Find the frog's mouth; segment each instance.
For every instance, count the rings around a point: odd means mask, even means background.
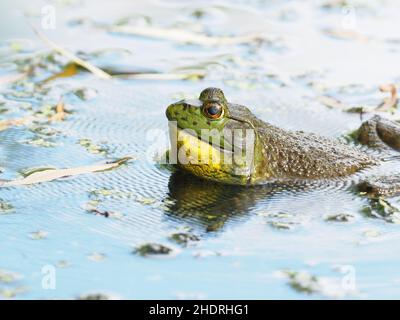
[[[214,144],[209,141],[204,140],[193,131],[180,128],[175,123],[170,123],[170,134],[171,148],[169,157],[171,164],[176,164],[199,176],[206,177],[214,177],[218,176],[219,180],[224,179],[225,182],[230,182],[229,179],[237,179],[246,180],[250,177],[253,166],[253,158],[248,159],[238,155],[230,148],[225,148],[219,144]]]
[[[185,151],[185,155],[189,153],[193,156],[197,155],[199,159],[219,159],[221,156],[226,155],[232,156],[233,152],[232,148],[225,149],[224,145],[228,146],[228,142],[226,142],[222,145],[220,139],[212,141],[204,139],[202,136],[198,135],[196,131],[192,130],[185,129],[180,127],[175,123],[170,123],[169,126],[170,139],[172,148],[176,147],[178,152],[182,150],[181,152]]]

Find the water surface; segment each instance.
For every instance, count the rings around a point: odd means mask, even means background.
[[[3,179],[16,179],[22,170],[35,167],[77,167],[129,155],[135,159],[118,169],[24,187],[0,189],[0,200],[13,208],[0,211],[0,269],[14,274],[13,282],[0,281],[1,298],[75,298],[85,294],[102,292],[114,297],[137,299],[204,298],[214,299],[398,298],[400,294],[399,251],[400,230],[398,224],[363,214],[362,209],[370,200],[357,194],[346,181],[308,188],[266,187],[249,188],[229,187],[197,180],[158,165],[157,157],[167,146],[165,109],[168,104],[184,97],[196,97],[205,86],[221,87],[230,101],[246,105],[263,120],[288,129],[310,131],[330,137],[341,137],[355,129],[373,113],[350,113],[323,105],[320,96],[334,96],[349,107],[375,108],[388,94],[379,92],[379,86],[388,83],[399,84],[398,57],[400,45],[397,1],[352,1],[345,8],[332,1],[225,1],[216,2],[156,1],[105,1],[100,5],[95,1],[2,1],[0,35],[1,75],[12,74],[16,69],[15,60],[49,49],[31,32],[30,21],[52,40],[103,68],[144,72],[203,74],[203,79],[192,75],[188,80],[100,79],[87,72],[50,81],[38,91],[31,86],[3,85],[0,92],[2,106],[7,109],[1,115],[2,120],[28,116],[47,105],[55,105],[62,95],[69,114],[64,121],[41,124],[46,135],[34,125],[14,126],[0,132],[0,163]],[[233,36],[261,32],[263,40],[244,44],[206,46],[111,32],[106,28],[117,24],[148,27],[175,28],[217,36]],[[151,241],[173,248],[173,253],[165,257],[143,257],[133,254],[134,248]],[[56,29],[41,30],[42,7],[53,5],[56,13]],[[48,62],[49,66],[27,82],[38,83],[61,69],[58,63]],[[188,233],[199,238],[185,247],[171,241],[169,236],[178,232]],[[42,283],[49,266],[56,271],[56,288],[48,290]],[[313,289],[311,295],[297,290],[285,270],[293,272],[296,281]],[[330,222],[327,218],[338,213],[351,216],[348,222]],[[88,203],[112,214],[107,218],[87,210]],[[83,100],[73,93],[80,88],[89,95]],[[392,172],[400,165],[392,163],[381,171]],[[400,207],[399,198],[392,198],[390,204]],[[86,148],[81,139],[89,139],[92,147]],[[399,112],[384,115],[399,120]],[[42,138],[46,143],[30,143]],[[312,274],[318,283],[308,281]]]

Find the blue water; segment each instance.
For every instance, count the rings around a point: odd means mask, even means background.
[[[55,105],[62,95],[69,114],[64,121],[40,124],[55,134],[47,137],[34,132],[37,124],[15,125],[0,132],[0,155],[1,179],[16,179],[23,169],[38,167],[64,168],[95,164],[119,157],[132,156],[133,160],[117,169],[23,187],[0,188],[0,200],[12,206],[12,210],[0,210],[0,298],[31,299],[73,299],[89,293],[103,293],[112,298],[135,299],[249,299],[400,298],[399,226],[381,219],[367,217],[360,211],[369,201],[356,194],[346,182],[307,189],[269,188],[236,188],[201,182],[159,166],[156,159],[168,147],[165,109],[168,104],[184,97],[196,97],[204,87],[222,87],[228,100],[246,105],[262,119],[288,129],[305,130],[331,137],[338,137],[355,129],[373,113],[361,115],[328,108],[317,101],[320,96],[333,96],[349,106],[375,107],[389,94],[379,92],[379,86],[386,83],[398,84],[399,76],[396,68],[400,43],[397,35],[399,3],[387,0],[386,7],[373,0],[353,3],[350,7],[323,7],[324,1],[240,1],[202,2],[167,1],[105,2],[100,6],[97,1],[61,3],[34,1],[3,1],[0,6],[1,76],[16,73],[15,60],[49,49],[32,33],[29,20],[57,44],[74,52],[104,51],[98,56],[88,56],[91,62],[103,67],[171,74],[202,71],[205,78],[187,80],[99,79],[89,73],[53,80],[44,85],[45,91],[35,92],[10,84],[0,86],[0,101],[9,110],[0,115],[1,120],[29,116],[47,104]],[[205,46],[139,36],[110,33],[103,28],[129,17],[129,25],[172,27],[219,36],[260,32],[267,40],[261,43]],[[311,295],[294,289],[285,270],[317,276],[318,282]],[[133,253],[135,247],[152,242],[163,244],[174,250],[169,256],[142,257]],[[55,29],[40,29],[43,5],[54,5],[56,16]],[[175,232],[186,232],[200,238],[184,248],[168,239]],[[29,82],[37,83],[60,70],[59,65],[48,62],[49,70],[40,70]],[[106,147],[107,153],[93,154],[78,142],[88,138],[94,144]],[[114,213],[108,218],[85,211],[88,201],[98,200],[97,209]],[[353,218],[350,222],[327,222],[326,217],[341,213],[351,214]],[[28,144],[36,136],[55,143],[49,147]],[[72,91],[82,88],[94,93],[86,100],[79,99]],[[51,288],[45,287],[49,269],[55,271]],[[1,272],[13,273],[12,282],[2,281]],[[200,20],[192,15],[197,9],[205,12]],[[391,205],[400,207],[400,198],[392,198]],[[326,29],[335,30],[339,39],[327,34]],[[399,119],[399,111],[384,116]],[[397,170],[397,163],[384,170]],[[350,287],[342,283],[350,278]],[[31,13],[25,18],[21,12]]]

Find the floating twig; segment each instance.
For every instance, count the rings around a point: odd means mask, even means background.
[[[51,48],[60,54],[68,58],[75,63],[86,69],[98,77],[102,79],[110,79],[113,77],[112,76],[90,63],[76,56],[76,55],[69,51],[61,47],[52,41],[32,25],[33,30],[36,35]]]
[[[205,46],[220,45],[232,45],[252,42],[261,38],[261,34],[252,34],[236,36],[210,36],[185,30],[174,28],[162,28],[146,26],[111,26],[106,29],[112,32],[122,33],[127,34],[140,36],[159,39],[175,41],[176,42],[197,44]]]

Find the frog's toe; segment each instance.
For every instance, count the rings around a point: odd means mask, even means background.
[[[400,123],[386,119],[377,115],[369,120],[364,122],[361,126],[359,130],[358,138],[361,143],[370,146],[370,147],[387,149],[390,148],[395,150],[400,151]]]
[[[358,191],[365,193],[372,197],[389,196],[396,196],[400,195],[400,175],[394,175],[392,176],[388,176],[372,177],[367,180],[363,181],[357,185]]]

